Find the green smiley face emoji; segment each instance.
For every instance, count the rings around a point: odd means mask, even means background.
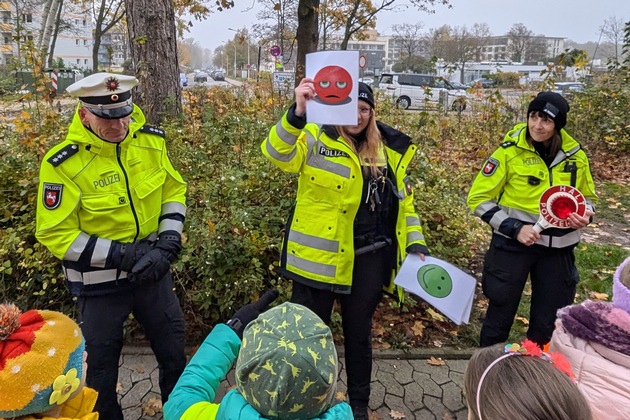
[[[439,298],[447,297],[451,293],[453,285],[451,277],[443,267],[433,264],[426,264],[419,269],[417,275],[418,282],[422,289],[426,291],[431,296]]]

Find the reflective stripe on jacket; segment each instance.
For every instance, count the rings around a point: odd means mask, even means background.
[[[284,171],[299,174],[298,188],[295,206],[288,220],[281,256],[281,272],[290,278],[315,287],[348,294],[351,290],[354,259],[354,222],[360,203],[363,186],[363,177],[358,157],[341,137],[336,136],[335,128],[308,123],[302,128],[295,127],[295,116],[290,123],[288,111],[277,124],[271,128],[269,135],[261,145],[262,152],[272,163]],[[409,137],[385,124],[377,123],[385,142],[388,165],[395,178],[397,191],[400,196],[396,223],[397,267],[402,263],[409,245],[416,244],[427,252],[420,220],[414,209],[412,185],[406,185],[408,166],[416,150]],[[387,290],[394,291],[393,277]]]
[[[129,243],[145,238],[156,239],[160,232],[171,230],[181,233],[186,212],[185,198],[186,185],[181,176],[173,167],[168,157],[162,131],[145,125],[145,117],[138,107],[134,106],[127,136],[121,143],[109,143],[100,139],[83,125],[77,111],[71,124],[65,141],[48,152],[41,164],[37,207],[36,238],[62,261],[71,292],[75,295],[99,293],[115,290],[128,285],[126,273],[110,263],[109,259],[113,241]]]
[[[504,143],[488,159],[474,181],[468,196],[468,205],[474,213],[491,226],[495,233],[513,239],[516,233],[515,220],[527,224],[535,224],[539,217],[539,200],[545,190],[552,185],[573,185],[585,196],[588,209],[593,210],[597,198],[587,156],[577,141],[572,138],[565,130],[561,130],[562,143],[561,148],[549,168],[526,138],[526,124],[519,124],[506,134]],[[537,244],[555,248],[562,248],[575,245],[580,239],[579,230],[551,228],[543,231]]]

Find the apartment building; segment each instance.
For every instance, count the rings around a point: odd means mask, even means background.
[[[32,3],[29,7],[27,3],[17,2],[0,1],[0,65],[7,64],[11,59],[18,58],[20,54],[19,48],[21,44],[29,40],[37,42],[42,24],[42,10]],[[92,60],[92,37],[93,27],[91,17],[87,10],[81,10],[78,5],[68,2],[64,2],[62,13],[63,19],[68,26],[57,34],[53,56],[56,59],[62,59],[66,67],[85,68],[91,68]],[[18,37],[21,42],[17,42]]]

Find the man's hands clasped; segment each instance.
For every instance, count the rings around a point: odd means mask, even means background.
[[[168,231],[160,234],[158,241],[153,245],[146,241],[140,241],[134,244],[127,244],[121,267],[122,270],[127,271],[127,277],[131,283],[139,284],[152,283],[159,281],[168,273],[172,262],[175,261],[181,249],[181,235],[173,231]],[[144,244],[149,244],[149,248]],[[131,251],[128,255],[127,250]]]

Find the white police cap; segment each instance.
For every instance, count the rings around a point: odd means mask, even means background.
[[[137,85],[138,81],[135,77],[120,74],[106,73],[95,73],[80,80],[69,86],[66,91],[71,95],[79,98],[81,105],[97,116],[108,119],[122,118],[131,114],[133,110],[133,104],[131,94],[131,89]]]

